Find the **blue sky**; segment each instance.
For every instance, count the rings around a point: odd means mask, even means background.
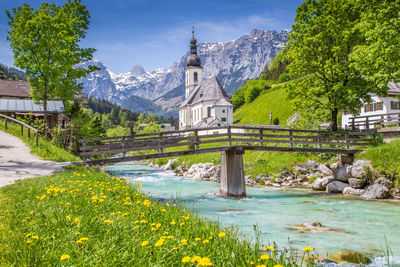
[[[173,62],[177,62],[188,49],[192,24],[196,27],[196,37],[199,42],[205,42],[228,41],[249,33],[253,29],[281,30],[290,28],[295,14],[296,7],[301,4],[304,0],[250,0],[246,1],[224,0],[201,0],[195,1],[183,0],[155,0],[151,1],[141,0],[81,0],[87,6],[91,15],[91,22],[86,39],[82,42],[82,46],[96,48],[95,58],[101,61],[114,72],[128,72],[133,65],[140,64],[149,72],[157,68],[169,67]],[[12,52],[6,39],[8,25],[5,10],[27,3],[34,7],[38,7],[42,1],[32,0],[0,0],[0,63],[9,65],[13,64]],[[54,0],[58,4],[62,4],[66,1]]]

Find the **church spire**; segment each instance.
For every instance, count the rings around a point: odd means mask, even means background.
[[[198,55],[197,54],[197,41],[194,36],[194,26],[192,26],[192,37],[190,41],[190,54],[188,58],[187,59],[187,66],[201,66],[201,61]]]

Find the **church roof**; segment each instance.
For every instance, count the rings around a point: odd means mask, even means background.
[[[190,94],[185,100],[180,107],[188,105],[192,105],[204,101],[214,101],[220,105],[231,105],[230,100],[228,96],[215,76],[214,76],[204,81],[199,85],[194,88]]]

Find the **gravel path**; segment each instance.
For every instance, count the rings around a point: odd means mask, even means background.
[[[67,162],[57,162],[42,160],[30,153],[30,149],[23,141],[16,137],[0,130],[0,187],[5,185],[14,183],[15,180],[49,175],[63,169],[63,167],[71,164]]]

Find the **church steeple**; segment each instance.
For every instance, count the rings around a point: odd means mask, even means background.
[[[198,67],[201,66],[201,62],[200,58],[197,54],[197,41],[194,36],[194,25],[192,28],[192,37],[190,41],[190,54],[187,60],[187,66],[194,66]]]

